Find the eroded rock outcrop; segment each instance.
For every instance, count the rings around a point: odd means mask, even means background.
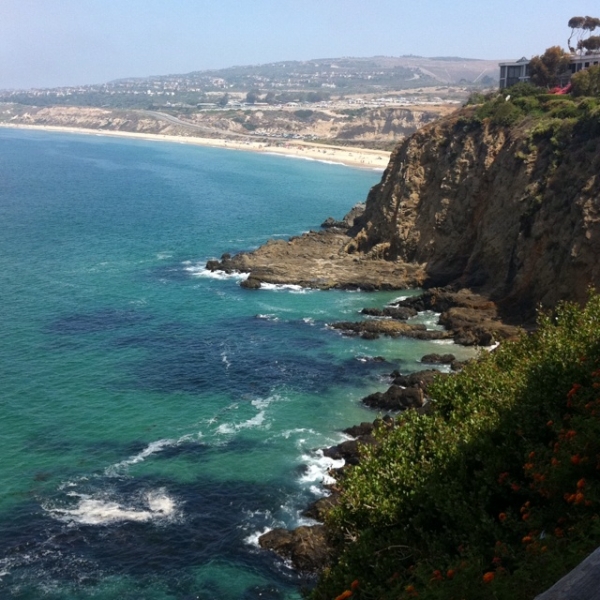
[[[271,242],[252,253],[243,254],[213,267],[250,272],[255,282],[297,283],[311,287],[340,287],[370,289],[452,285],[454,289],[469,288],[496,302],[503,316],[517,314],[529,318],[540,303],[550,308],[564,298],[584,302],[589,285],[600,285],[600,145],[600,136],[571,135],[558,150],[550,137],[533,132],[537,122],[526,119],[517,126],[503,127],[474,121],[472,106],[422,128],[396,148],[380,183],[370,190],[364,212],[348,230],[334,228],[285,241]],[[455,323],[465,316],[455,309],[447,318]],[[481,335],[473,334],[471,343],[482,343]]]
[[[505,311],[521,310],[532,311],[539,302],[550,307],[561,299],[585,300],[588,285],[600,283],[600,187],[600,137],[583,139],[575,134],[559,152],[551,140],[532,134],[535,122],[527,121],[510,128],[484,123],[473,126],[473,109],[468,108],[420,130],[396,148],[381,182],[370,191],[361,229],[355,232],[345,250],[361,255],[385,246],[387,260],[425,265],[428,285],[457,285],[477,289],[498,302]]]

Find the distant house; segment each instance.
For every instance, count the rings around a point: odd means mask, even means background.
[[[529,66],[530,60],[524,57],[523,57],[517,61],[513,62],[500,63],[500,89],[506,88],[516,84],[516,83],[528,81],[530,77],[530,71]]]
[[[529,59],[523,57],[517,61],[500,63],[500,89],[508,88],[517,83],[529,81],[530,77]],[[573,74],[584,69],[600,64],[600,54],[592,54],[588,55],[572,55],[570,62],[570,72]],[[569,78],[564,83],[566,84]]]

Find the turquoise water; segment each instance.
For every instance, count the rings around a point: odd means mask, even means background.
[[[203,266],[210,257],[255,247],[272,236],[287,237],[315,227],[329,215],[340,217],[378,181],[379,173],[314,162],[176,144],[0,129],[0,295],[1,444],[0,479],[0,597],[30,599],[209,599],[297,598],[305,580],[256,545],[257,535],[271,527],[305,524],[300,510],[321,494],[326,468],[332,465],[316,449],[342,440],[341,428],[375,417],[359,403],[361,397],[388,384],[386,377],[395,367],[407,371],[419,368],[418,357],[440,346],[413,340],[363,340],[343,337],[326,327],[328,321],[353,318],[364,305],[383,305],[401,293],[320,292],[285,288],[251,291],[238,287],[239,278],[208,274]],[[385,356],[387,364],[368,361],[372,356]]]

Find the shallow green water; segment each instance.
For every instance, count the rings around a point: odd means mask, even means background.
[[[397,292],[374,294],[275,289],[252,292],[239,287],[237,278],[211,275],[203,268],[208,258],[257,246],[271,236],[290,236],[318,226],[328,215],[341,216],[377,182],[378,173],[300,160],[180,145],[69,135],[0,130],[0,218],[4,228],[0,241],[0,364],[2,372],[0,527],[0,597],[69,599],[78,598],[293,598],[303,581],[284,564],[256,548],[257,535],[268,528],[301,524],[301,509],[320,495],[328,462],[316,449],[342,440],[341,428],[375,416],[360,405],[360,397],[387,386],[387,376],[392,369],[417,370],[419,357],[440,346],[412,340],[363,340],[343,337],[325,326],[332,320],[354,318],[364,305],[381,305],[401,295]],[[373,356],[385,356],[387,364],[368,361]]]

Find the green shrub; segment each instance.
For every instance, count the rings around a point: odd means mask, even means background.
[[[506,90],[511,97],[511,99],[527,97],[538,97],[546,92],[545,90],[528,82],[519,82]]]
[[[600,97],[600,65],[596,65],[580,71],[578,73],[574,74],[571,80],[573,88],[572,92],[574,96],[589,96]]]
[[[538,98],[533,96],[523,96],[512,99],[511,95],[512,102],[519,108],[527,115],[532,114],[542,114],[542,107]]]
[[[380,445],[363,448],[361,462],[340,482],[342,493],[340,505],[329,514],[328,524],[337,549],[337,562],[323,575],[312,596],[316,600],[332,599],[358,580],[355,598],[401,599],[415,597],[438,600],[491,598],[525,600],[544,590],[585,557],[600,541],[600,296],[592,294],[585,309],[563,303],[552,315],[540,315],[538,332],[507,344],[450,378],[437,380],[431,389],[435,410],[428,416],[408,411],[398,419],[397,427],[378,432]]]

